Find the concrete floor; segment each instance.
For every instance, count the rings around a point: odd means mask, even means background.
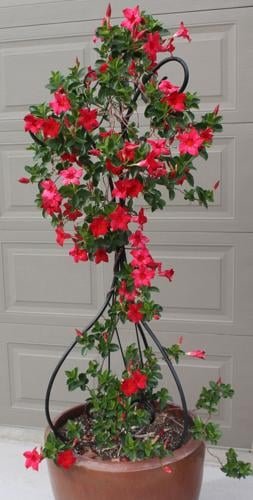
[[[4,438],[0,440],[0,500],[53,500],[53,497],[48,479],[46,463],[42,462],[39,473],[30,469],[26,470],[24,466],[24,460],[22,454],[26,449],[31,449],[35,446],[34,442],[26,442],[10,440]],[[204,480],[200,500],[253,500],[253,476],[244,480],[235,480],[226,478],[215,465],[205,465]]]

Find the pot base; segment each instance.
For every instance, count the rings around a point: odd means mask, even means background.
[[[80,456],[74,466],[70,470],[65,470],[55,465],[53,461],[48,461],[49,472],[55,500],[187,500],[198,500],[202,481],[205,447],[203,442],[190,439],[187,443],[175,451],[172,456],[161,459],[157,458],[134,462],[114,462],[107,460],[102,460]],[[78,406],[62,414],[56,421],[56,426],[59,426],[68,419],[75,417],[83,411],[83,406]],[[164,465],[169,465],[172,471],[171,473],[165,472]]]

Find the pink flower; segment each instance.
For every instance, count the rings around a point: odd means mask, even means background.
[[[155,272],[152,268],[144,266],[140,266],[139,268],[133,270],[131,274],[134,280],[134,285],[138,288],[144,286],[151,286],[151,281],[154,277],[155,276]]]
[[[76,245],[69,251],[69,255],[73,257],[75,263],[77,263],[80,261],[87,261],[89,257],[87,251],[80,248]]]
[[[97,120],[97,109],[91,110],[88,108],[81,108],[79,112],[78,124],[82,126],[85,130],[89,132],[98,127],[99,125],[98,121]]]
[[[121,26],[131,31],[133,30],[133,28],[141,23],[141,18],[139,8],[139,6],[137,6],[132,9],[130,8],[125,8],[123,11],[123,13],[125,17],[126,18],[122,21]]]
[[[174,37],[180,37],[185,38],[189,41],[191,41],[191,37],[190,36],[189,31],[185,26],[183,22],[181,22],[180,25],[179,29],[177,31],[174,35]]]
[[[45,121],[41,118],[35,117],[34,115],[30,114],[29,114],[24,117],[25,124],[24,129],[26,131],[27,131],[31,132],[35,134],[41,130],[44,122]]]
[[[91,232],[96,238],[100,236],[104,236],[108,232],[109,228],[109,222],[107,218],[102,215],[98,215],[100,216],[95,217],[91,223],[90,226],[90,230]]]
[[[185,110],[185,106],[186,94],[182,93],[174,92],[170,94],[163,97],[162,102],[166,102],[174,111],[183,111]]]
[[[148,139],[147,142],[151,147],[152,156],[157,157],[161,155],[167,155],[171,152],[170,151],[166,144],[166,139],[155,139],[157,140],[152,139]]]
[[[206,352],[203,350],[194,350],[196,351],[191,351],[184,353],[188,356],[200,359],[205,359],[206,357]]]
[[[199,153],[199,149],[202,145],[203,144],[203,140],[200,136],[197,130],[193,127],[187,132],[180,133],[176,136],[179,141],[179,148],[180,154],[184,154],[188,153],[193,156],[197,156]]]
[[[72,234],[64,232],[63,226],[61,225],[60,225],[55,229],[56,237],[56,241],[58,245],[63,246],[65,239],[70,239]]]
[[[124,231],[128,229],[128,225],[131,220],[131,217],[126,208],[118,205],[116,209],[109,215],[109,217],[111,221],[111,227],[112,231],[120,230]]]
[[[42,454],[37,451],[36,447],[31,451],[25,451],[22,455],[26,458],[25,463],[25,467],[27,468],[31,468],[34,470],[38,471],[40,462],[44,458]]]
[[[169,95],[173,93],[178,91],[179,87],[178,86],[174,86],[169,80],[162,80],[158,87],[160,91],[164,93],[165,95]]]
[[[30,183],[30,179],[26,177],[22,177],[18,179],[18,182],[23,184],[27,184]]]
[[[143,235],[142,231],[138,230],[136,232],[132,233],[133,234],[129,237],[129,241],[132,247],[139,247],[143,246],[147,243],[149,242],[149,238],[147,236]]]
[[[64,185],[74,184],[75,185],[79,185],[80,183],[80,177],[82,176],[83,172],[83,170],[81,169],[77,169],[74,167],[70,167],[67,169],[65,169],[60,172],[60,176],[64,179],[62,181]]]
[[[49,118],[44,120],[43,123],[42,127],[43,133],[45,138],[54,138],[58,136],[60,129],[60,123],[55,120],[55,119],[51,117]]]
[[[95,252],[95,263],[97,264],[101,262],[108,262],[109,258],[107,253],[102,247]]]
[[[65,469],[69,469],[76,461],[76,458],[72,450],[68,449],[70,450],[65,450],[58,453],[56,461],[57,465]]]
[[[71,104],[67,96],[64,92],[63,89],[60,89],[54,93],[54,98],[50,103],[49,101],[49,106],[53,109],[54,113],[58,115],[71,109]]]

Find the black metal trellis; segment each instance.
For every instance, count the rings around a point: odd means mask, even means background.
[[[143,365],[143,357],[141,341],[145,350],[149,345],[147,338],[149,338],[156,346],[169,369],[172,376],[176,384],[179,394],[183,411],[183,431],[178,446],[179,448],[187,438],[189,426],[189,420],[186,400],[180,380],[174,367],[165,349],[149,325],[144,320],[135,325],[135,329],[137,344],[141,365]],[[104,303],[93,320],[84,329],[85,333],[89,331],[99,319],[107,308],[116,300],[116,273],[121,270],[126,260],[126,253],[124,247],[120,247],[115,253],[115,258],[112,283]],[[48,424],[55,435],[61,439],[63,439],[62,435],[52,421],[49,408],[52,388],[56,377],[60,369],[68,356],[77,344],[76,339],[66,350],[57,364],[49,380],[45,398],[45,412]],[[183,82],[178,92],[183,92],[188,84],[189,78],[189,72],[188,67],[184,60],[178,57],[171,56],[164,59],[155,66],[152,71],[144,75],[142,81],[146,84],[151,78],[161,67],[170,62],[177,62],[183,68],[184,74]],[[136,87],[132,102],[127,111],[122,128],[122,134],[125,138],[127,131],[127,125],[132,114],[133,114],[138,97],[141,95],[141,90]],[[116,334],[123,362],[126,366],[123,348],[120,339],[120,335],[116,326],[114,331],[111,337]],[[38,138],[34,133],[29,132],[35,143],[43,146],[46,144]],[[149,401],[143,401],[147,409],[149,410],[152,418],[154,413],[154,409]],[[110,370],[111,366],[110,353],[108,355],[108,369]],[[110,186],[112,187],[112,180],[109,175]]]

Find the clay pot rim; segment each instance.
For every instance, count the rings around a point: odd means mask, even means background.
[[[197,440],[190,438],[185,444],[173,452],[173,455],[162,458],[156,458],[158,457],[132,462],[118,462],[110,460],[105,460],[95,457],[93,458],[86,455],[78,455],[77,462],[71,469],[82,467],[89,470],[94,470],[111,473],[133,472],[142,471],[150,469],[151,470],[163,467],[166,465],[170,465],[189,456],[198,448],[205,445],[203,441]],[[67,419],[79,415],[84,406],[83,404],[71,408],[61,413],[59,416],[54,419],[54,425],[57,427],[63,424]],[[183,411],[176,405],[169,405],[177,411]],[[47,426],[45,433],[45,439],[50,431],[51,430]]]

